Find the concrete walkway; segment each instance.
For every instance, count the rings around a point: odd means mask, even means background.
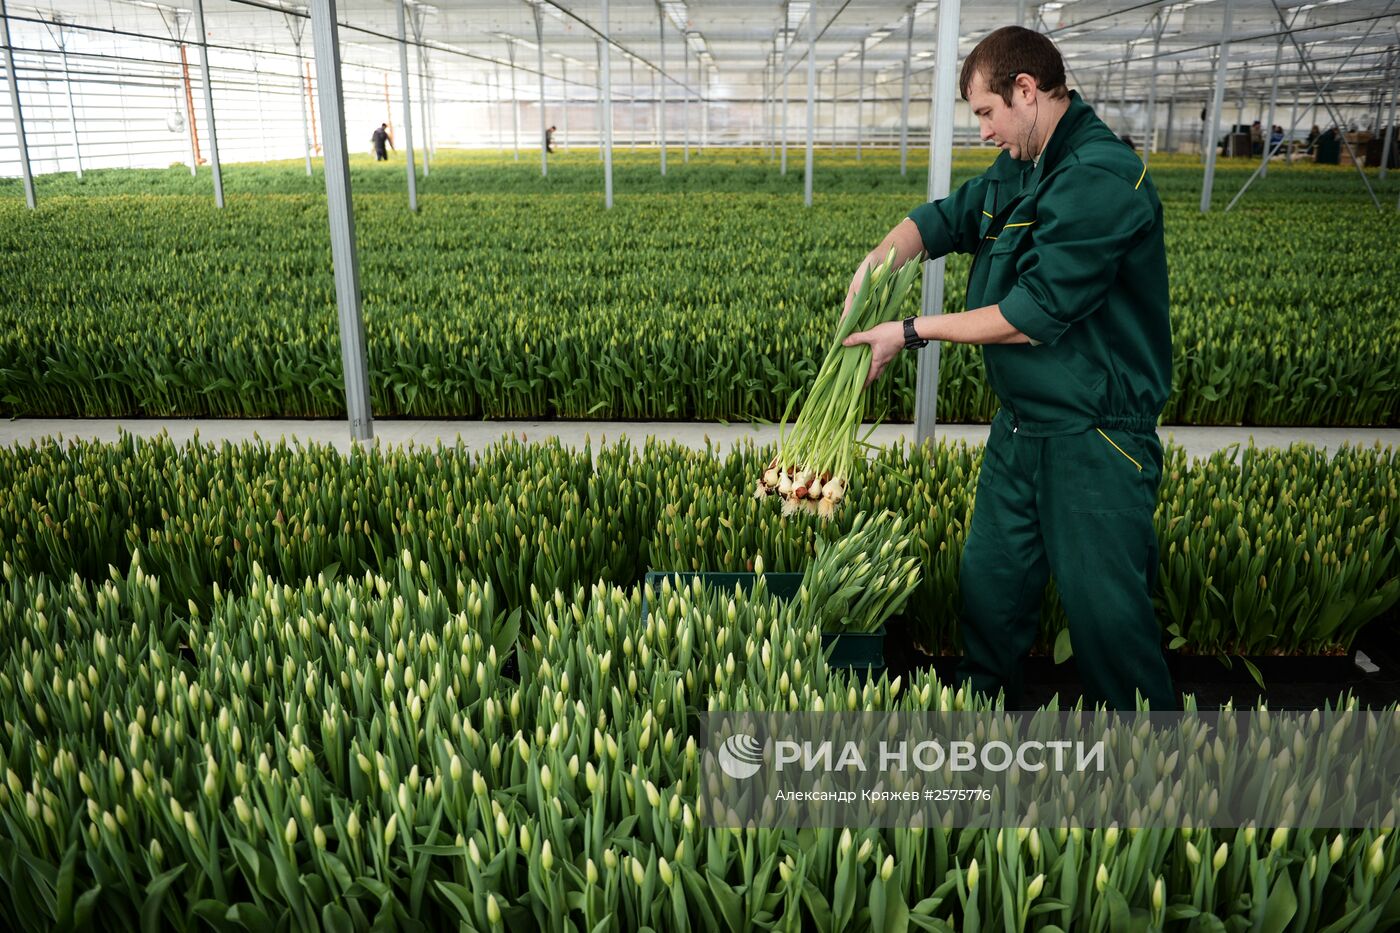
[[[479,450],[509,435],[539,442],[556,435],[567,446],[578,447],[590,438],[595,448],[625,435],[638,444],[647,436],[704,450],[707,439],[724,450],[747,439],[759,444],[777,441],[777,426],[708,422],[453,421],[381,420],[374,424],[375,440],[383,444],[424,446],[453,445],[459,436],[466,449]],[[344,453],[352,448],[346,421],[175,419],[17,419],[0,422],[0,447],[51,437],[117,440],[121,430],[143,437],[155,437],[165,430],[178,445],[197,435],[205,443],[294,440],[334,445]],[[1342,444],[1400,446],[1400,429],[1356,428],[1305,428],[1164,426],[1158,434],[1185,447],[1190,458],[1204,457],[1234,443],[1246,444],[1252,438],[1258,447],[1284,447],[1300,441],[1334,450]],[[988,436],[988,425],[940,425],[935,435],[939,440],[983,444]],[[913,425],[878,426],[869,441],[883,447],[901,440],[913,443]]]

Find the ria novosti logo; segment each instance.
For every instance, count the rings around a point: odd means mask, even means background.
[[[764,745],[753,736],[746,733],[735,733],[722,743],[718,752],[718,762],[723,772],[733,779],[747,779],[752,777],[761,769],[764,758]]]

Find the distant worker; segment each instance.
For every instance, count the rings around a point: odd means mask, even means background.
[[[380,127],[375,130],[371,137],[375,152],[376,161],[387,161],[386,143],[392,149],[393,143],[388,131],[387,123],[382,123]]]
[[[547,128],[545,135],[545,148],[547,153],[552,153],[555,151],[553,147],[553,137],[556,130],[555,126],[552,125]]]

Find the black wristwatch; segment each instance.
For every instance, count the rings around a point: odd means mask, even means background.
[[[909,317],[903,320],[904,336],[905,338],[904,349],[914,349],[921,348],[927,345],[928,341],[920,338],[917,334],[914,324],[915,317]]]

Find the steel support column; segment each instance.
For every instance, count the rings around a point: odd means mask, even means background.
[[[516,79],[516,52],[514,40],[507,40],[508,57],[510,68],[510,86],[513,138],[514,160],[518,162],[520,157],[519,134],[520,128],[520,115]]]
[[[900,130],[900,174],[904,177],[907,173],[907,151],[910,85],[912,61],[912,44],[914,25],[914,9],[911,5],[908,14],[908,22],[906,38],[906,52],[903,63],[902,98]]]
[[[548,122],[545,107],[545,79],[543,29],[541,9],[539,3],[532,3],[530,7],[534,23],[536,39],[539,95],[540,137],[540,160],[542,177],[547,177],[548,170],[547,147],[547,138]]]
[[[64,20],[56,15],[54,19],[58,27],[58,37],[60,48],[71,139],[75,160],[76,176],[80,181],[83,177],[82,157],[76,118],[76,110],[73,96],[71,76],[66,48],[66,34],[64,28]],[[259,87],[258,101],[261,127],[261,96]],[[265,157],[265,135],[264,137],[264,159]],[[255,59],[255,78],[257,77]]]
[[[422,28],[425,11],[421,5],[415,4],[410,22],[415,42],[415,52],[419,65],[420,115],[422,119],[423,141],[422,153],[424,179],[428,178],[430,173],[431,133],[430,104],[427,89],[427,59],[422,37]]]
[[[955,103],[957,98],[956,72],[960,23],[960,0],[941,0],[938,9],[938,27],[933,95],[933,117],[930,130],[930,163],[927,197],[930,201],[940,200],[950,194]],[[915,405],[915,441],[918,445],[935,439],[941,342],[931,340],[928,345],[918,351]],[[942,314],[946,265],[944,256],[925,261],[923,272],[921,314],[926,316]]]
[[[1224,104],[1225,84],[1227,75],[1233,8],[1232,0],[1224,0],[1221,42],[1219,46],[1214,94],[1203,143],[1206,147],[1204,151],[1205,163],[1200,210],[1204,214],[1210,210],[1216,160],[1216,150],[1215,141],[1218,137],[1220,118]]]
[[[683,164],[688,164],[690,149],[690,133],[689,112],[690,90],[689,57],[689,32],[683,32],[683,68],[682,89],[683,97],[682,112],[683,134]]]
[[[666,108],[666,55],[665,30],[666,14],[663,8],[658,3],[659,39],[660,51],[659,58],[659,73],[657,78],[659,89],[659,126],[660,148],[660,175],[665,176],[667,172]]]
[[[610,67],[610,28],[608,0],[601,0],[601,14],[603,38],[600,42],[602,64],[603,122],[605,201],[606,208],[611,209],[613,205],[612,121]]]
[[[1272,138],[1272,131],[1277,103],[1279,76],[1284,39],[1280,36],[1276,49],[1270,97],[1267,112],[1267,117],[1262,126],[1262,158],[1260,168],[1261,177],[1267,176],[1268,162],[1273,153]]]
[[[811,208],[813,201],[813,177],[815,122],[816,38],[816,3],[809,4],[808,17],[808,37],[809,41],[807,59],[807,126],[804,179],[804,205]]]
[[[788,34],[788,22],[785,17],[783,34],[784,42],[782,61],[780,69],[782,76],[782,90],[783,96],[781,109],[780,174],[785,176],[787,169],[787,139],[789,95],[789,85],[787,64],[788,60],[788,51],[791,44]],[[788,9],[785,3],[784,10]]]
[[[409,207],[411,211],[416,212],[418,208],[417,202],[415,161],[413,145],[410,90],[405,15],[405,0],[394,0],[396,8],[401,76],[403,118],[405,134],[404,138]]]
[[[195,0],[195,23],[198,33],[202,80],[204,93],[212,172],[216,205],[222,209],[225,205],[212,88],[208,56],[207,36],[204,22],[203,7],[203,0]]]
[[[1389,116],[1386,129],[1383,139],[1382,155],[1379,167],[1378,175],[1381,180],[1386,178],[1389,166],[1394,140],[1394,132],[1396,116],[1397,93],[1400,89],[1400,55],[1393,56]]]
[[[3,29],[3,54],[12,114],[16,130],[17,142],[22,172],[26,203],[31,210],[36,208],[36,200],[34,184],[28,150],[10,35],[7,10],[5,0],[0,0],[0,25]]]
[[[862,160],[863,115],[864,93],[865,89],[864,82],[865,56],[865,41],[863,38],[859,55],[858,100],[856,128],[856,153],[858,162]]]
[[[1154,30],[1152,62],[1147,107],[1146,139],[1142,148],[1144,165],[1148,164],[1151,155],[1156,149],[1157,110],[1158,60],[1160,49],[1160,41],[1166,24],[1165,17],[1159,12],[1156,16],[1156,26]]]
[[[354,222],[350,186],[341,81],[341,68],[335,0],[310,0],[314,56],[320,95],[324,138],[324,161],[330,234],[339,320],[341,353],[348,419],[352,441],[366,441],[373,437],[373,429]]]

